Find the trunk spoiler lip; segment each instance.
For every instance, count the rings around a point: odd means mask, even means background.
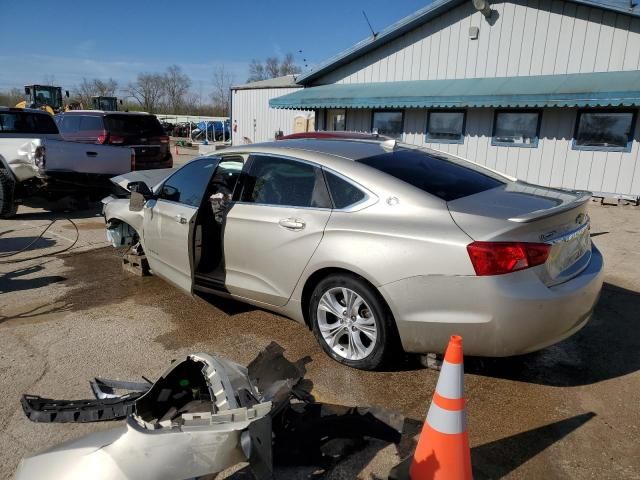
[[[575,195],[580,195],[573,201],[561,204],[551,208],[530,212],[519,216],[508,218],[509,221],[517,223],[528,223],[537,220],[543,219],[575,208],[584,204],[590,200],[592,196],[592,193],[588,191],[574,191]]]

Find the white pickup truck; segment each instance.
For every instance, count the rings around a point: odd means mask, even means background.
[[[62,140],[53,118],[47,113],[40,110],[0,107],[0,218],[9,218],[16,214],[17,205],[30,198],[39,197],[51,201],[57,201],[66,197],[96,200],[102,198],[111,187],[109,180],[113,176],[129,172],[135,164],[135,149],[121,146],[79,143]]]

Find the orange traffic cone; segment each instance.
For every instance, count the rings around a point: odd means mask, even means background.
[[[463,397],[463,360],[462,337],[454,335],[450,339],[444,358],[433,398],[413,458],[409,457],[393,468],[388,476],[389,480],[468,480],[472,478],[470,451],[466,423],[465,401]]]
[[[462,337],[455,335],[450,338],[432,401],[417,446],[409,472],[410,480],[472,479],[471,459],[466,421],[465,402],[463,395],[463,358]]]

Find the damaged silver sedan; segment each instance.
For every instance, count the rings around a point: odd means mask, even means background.
[[[375,369],[402,350],[412,353],[440,352],[452,333],[465,335],[467,354],[482,356],[510,356],[542,349],[577,332],[589,321],[602,285],[603,257],[591,241],[587,205],[591,194],[531,185],[445,153],[389,141],[299,139],[229,148],[214,156],[197,158],[174,172],[134,172],[114,179],[126,193],[103,200],[108,236],[116,246],[135,245],[135,252],[145,256],[151,271],[189,293],[209,293],[227,296],[282,314],[308,325],[327,354],[341,363],[361,369]]]
[[[111,480],[132,479],[169,480],[191,478],[219,472],[240,462],[247,462],[257,480],[271,478],[274,465],[318,464],[323,462],[322,445],[330,439],[368,436],[399,443],[403,422],[402,416],[374,408],[353,408],[316,403],[310,393],[312,383],[304,379],[306,358],[293,363],[285,358],[281,347],[272,342],[247,368],[218,356],[201,353],[192,354],[176,362],[154,383],[140,383],[95,379],[90,383],[96,398],[87,400],[57,400],[28,395],[22,397],[22,407],[31,421],[50,423],[82,423],[126,419],[126,425],[95,433],[62,444],[23,460],[16,475],[16,479],[92,479]],[[127,391],[118,395],[117,390]]]

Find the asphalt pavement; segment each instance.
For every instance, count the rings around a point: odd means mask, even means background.
[[[311,356],[307,377],[314,382],[314,394],[319,400],[345,405],[377,405],[404,414],[407,432],[399,446],[374,441],[323,473],[326,479],[384,479],[392,466],[412,451],[439,373],[422,368],[416,360],[400,358],[389,371],[364,372],[344,367],[326,357],[306,327],[279,316],[235,302],[214,298],[192,298],[154,276],[141,278],[122,272],[120,252],[105,243],[104,222],[97,210],[57,214],[21,207],[15,220],[0,220],[0,453],[0,478],[10,478],[23,456],[97,429],[112,428],[113,424],[33,424],[23,415],[19,400],[22,393],[58,398],[90,398],[88,379],[97,376],[124,379],[156,378],[173,360],[191,352],[211,352],[245,364],[273,340],[284,346],[289,359]],[[475,478],[640,478],[640,411],[638,407],[640,356],[640,208],[629,206],[609,207],[591,204],[593,241],[603,250],[606,264],[605,286],[593,319],[584,329],[570,339],[535,354],[502,360],[465,358],[465,389]],[[307,478],[314,468],[278,470],[277,479]],[[241,473],[225,472],[217,478],[241,478]],[[27,252],[6,256],[33,243]],[[52,220],[57,220],[41,238],[37,238]]]

